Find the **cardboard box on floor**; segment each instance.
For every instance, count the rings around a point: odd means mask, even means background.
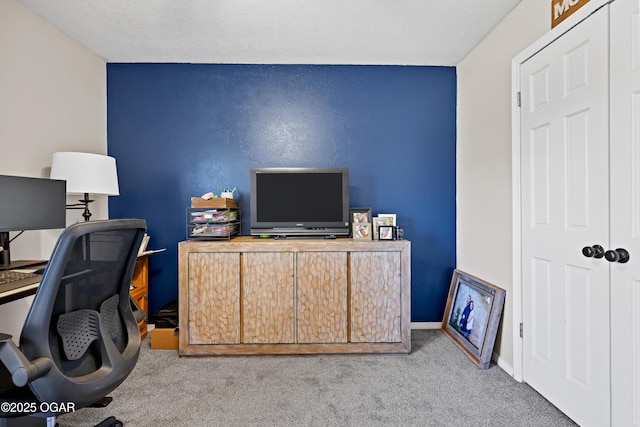
[[[179,334],[177,328],[153,328],[150,333],[150,343],[151,349],[157,349],[178,350],[178,338]]]

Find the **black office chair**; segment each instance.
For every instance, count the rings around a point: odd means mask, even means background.
[[[0,418],[23,416],[38,412],[39,416],[48,417],[47,426],[55,426],[55,416],[94,404],[121,384],[131,372],[137,362],[140,346],[140,333],[138,325],[140,310],[132,306],[129,294],[131,281],[140,244],[146,229],[146,221],[138,219],[87,221],[72,225],[63,231],[58,240],[34,298],[21,333],[19,347],[15,345],[10,335],[0,333],[0,367],[5,373],[5,391],[0,378]],[[122,425],[113,416],[99,425]],[[10,375],[12,386],[6,388],[6,375]],[[5,421],[11,426],[11,419]]]

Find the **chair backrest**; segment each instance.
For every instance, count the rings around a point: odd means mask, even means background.
[[[129,294],[132,277],[140,244],[146,229],[146,221],[138,219],[92,221],[74,224],[63,231],[56,244],[25,322],[20,339],[20,348],[29,361],[43,356],[53,361],[53,367],[44,375],[28,384],[40,402],[74,402],[77,407],[89,406],[116,388],[130,373],[138,359],[140,343],[140,332],[132,311]]]

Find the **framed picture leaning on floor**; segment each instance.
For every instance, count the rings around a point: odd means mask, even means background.
[[[488,369],[504,304],[506,291],[480,279],[456,269],[453,274],[441,328],[444,334],[448,336],[477,364],[480,369]]]

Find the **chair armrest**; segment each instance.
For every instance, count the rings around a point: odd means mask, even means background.
[[[21,387],[38,378],[44,375],[50,370],[53,365],[52,360],[48,358],[38,358],[32,362],[27,359],[18,347],[14,343],[11,335],[0,333],[0,360],[6,367],[11,374],[13,383],[17,386]]]
[[[146,314],[138,305],[133,298],[130,297],[130,302],[133,313],[135,319],[138,323],[146,318]]]

